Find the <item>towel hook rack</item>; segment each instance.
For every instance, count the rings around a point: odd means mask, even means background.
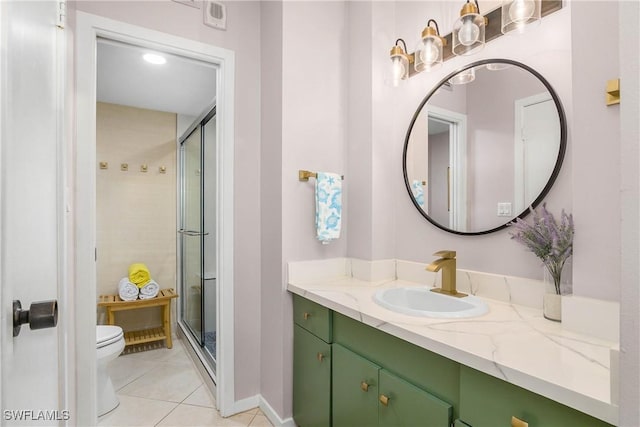
[[[306,170],[299,170],[299,176],[298,174],[299,181],[308,181],[310,177],[311,178],[316,178],[317,180],[317,172],[313,172]],[[341,175],[341,179],[344,180],[344,175]]]

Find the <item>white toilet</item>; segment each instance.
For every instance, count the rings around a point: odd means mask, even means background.
[[[96,329],[97,347],[97,404],[98,416],[103,415],[117,407],[119,403],[110,377],[107,371],[107,367],[108,363],[118,357],[125,347],[125,342],[122,328],[118,326],[106,325],[98,325]]]

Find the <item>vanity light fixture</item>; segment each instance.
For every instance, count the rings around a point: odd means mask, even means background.
[[[477,0],[472,1],[468,0],[461,9],[460,16],[454,24],[452,35],[453,42],[452,51],[454,55],[468,55],[477,52],[483,48],[485,43],[485,28],[488,23],[488,19],[480,14],[479,8]]]
[[[496,63],[490,63],[486,64],[486,68],[491,71],[498,71],[510,68],[512,67],[512,65],[507,63],[500,63],[494,62]]]
[[[503,0],[501,10],[502,19],[501,30],[502,34],[524,33],[525,29],[539,24],[541,19],[541,0]]]
[[[515,34],[540,22],[541,18],[562,9],[564,0],[502,0],[502,8],[495,8],[483,16],[480,12],[478,0],[467,0],[461,9],[459,19],[455,22],[453,31],[441,37],[437,23],[434,19],[429,19],[417,45],[415,52],[408,52],[404,39],[397,39],[390,55],[392,62],[392,84],[397,87],[401,80],[405,80],[422,72],[435,70],[444,62],[456,55],[469,55],[480,51],[486,43],[510,32]],[[472,81],[474,77],[474,71],[468,71],[465,76],[467,82]],[[506,68],[499,64],[486,67],[493,71]],[[463,84],[465,81],[459,81],[452,84]],[[456,80],[466,80],[461,78]]]
[[[415,60],[414,67],[416,72],[429,71],[435,70],[441,66],[443,61],[443,47],[447,45],[446,39],[440,36],[438,25],[436,21],[432,19],[428,19],[427,26],[422,30],[421,39],[418,43],[415,53]],[[434,24],[435,28],[430,25]]]
[[[448,80],[449,83],[453,85],[461,85],[470,83],[475,80],[475,68],[473,67],[468,69],[457,74]]]
[[[406,80],[409,76],[409,64],[413,61],[414,55],[410,56],[406,53],[407,50],[405,41],[401,38],[396,40],[394,47],[390,50],[390,56],[392,63],[392,82],[394,87],[398,86],[401,80]],[[404,49],[399,45],[400,41],[404,45]]]

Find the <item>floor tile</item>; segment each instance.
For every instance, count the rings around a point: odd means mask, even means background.
[[[109,413],[99,418],[98,423],[99,426],[111,426],[115,427],[124,426],[153,426],[161,420],[177,406],[177,403],[142,398],[130,396],[118,395],[121,404],[115,409]]]
[[[118,390],[135,380],[154,368],[155,364],[146,362],[138,358],[132,358],[128,356],[120,356],[108,364],[107,369],[112,380],[115,389]]]
[[[183,403],[198,406],[213,408],[215,408],[215,398],[211,394],[208,388],[205,384],[203,384],[185,399]]]
[[[254,418],[249,425],[249,426],[254,427],[273,427],[273,426],[266,416],[261,414],[257,414]]]
[[[134,381],[119,390],[120,394],[143,397],[174,402],[181,402],[197,389],[202,384],[202,380],[200,376],[192,366],[182,367],[178,365],[159,363],[158,365]]]
[[[215,408],[215,398],[204,383],[192,360],[185,350],[184,345],[180,340],[174,340],[172,349],[162,348],[136,352],[119,357],[110,364],[109,371],[119,396],[121,403],[115,410],[99,419],[100,426],[230,426],[273,426],[257,407],[228,418],[222,418]]]
[[[218,426],[223,427],[230,426],[247,427],[254,417],[252,414],[243,413],[227,418],[222,418],[215,409],[184,404],[180,404],[156,426]]]

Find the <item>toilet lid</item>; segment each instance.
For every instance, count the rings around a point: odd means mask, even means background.
[[[123,332],[121,327],[112,325],[98,325],[96,329],[97,348],[103,347],[119,340],[123,337]]]

